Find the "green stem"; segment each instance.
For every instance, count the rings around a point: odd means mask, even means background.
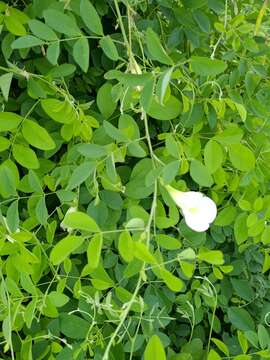
[[[119,23],[121,30],[125,45],[127,49],[128,56],[129,58],[132,52],[130,46],[126,33],[122,19],[122,16],[119,8],[118,1],[119,0],[114,0],[114,3],[118,18]]]

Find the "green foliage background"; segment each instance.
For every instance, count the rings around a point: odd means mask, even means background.
[[[1,111],[0,116],[0,194],[1,198],[0,253],[0,359],[47,360],[90,359],[201,360],[232,359],[241,360],[270,358],[270,280],[270,225],[269,164],[270,158],[269,1],[245,0],[45,0],[19,1],[0,2],[1,45],[0,66]],[[196,233],[187,227],[178,209],[164,188],[167,183],[182,191],[202,191],[218,204],[218,216],[207,233]]]

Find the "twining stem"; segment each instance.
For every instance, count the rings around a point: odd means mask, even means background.
[[[211,55],[210,58],[213,59],[215,58],[215,54],[218,47],[224,35],[224,33],[221,33],[221,34],[216,43],[213,47],[213,50]],[[226,31],[228,19],[228,0],[225,0],[225,8],[224,23],[224,27],[225,31]]]
[[[149,130],[147,115],[145,112],[145,111],[142,110],[142,117],[144,121],[145,131],[145,133],[148,145],[149,150],[153,165],[154,169],[156,167],[155,164],[155,160],[154,162],[155,156],[152,146]]]
[[[124,26],[122,19],[122,16],[119,8],[118,1],[119,0],[114,0],[114,3],[118,18],[119,23],[121,30],[125,45],[127,49],[128,55],[128,57],[130,57],[132,52],[131,49],[130,44],[127,37]]]

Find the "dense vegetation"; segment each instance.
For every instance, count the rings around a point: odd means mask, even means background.
[[[270,168],[270,50],[269,46],[270,22],[268,0],[95,0],[20,0],[0,2],[1,51],[0,56],[0,158],[1,235],[0,240],[0,359],[67,360],[71,359],[120,360],[128,359],[171,360],[270,359],[270,224],[270,197],[269,190]],[[189,228],[168,190],[168,185],[182,191],[199,191],[214,200],[218,207],[218,215],[208,231],[196,232]]]

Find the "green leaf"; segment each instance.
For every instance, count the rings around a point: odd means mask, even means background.
[[[227,207],[226,207],[219,212],[215,221],[214,224],[218,226],[225,226],[229,225],[235,220],[237,213],[235,206],[229,206]]]
[[[157,179],[158,179],[162,172],[163,168],[161,167],[156,167],[158,168],[151,169],[147,175],[146,174],[145,180],[145,184],[147,187],[153,185]]]
[[[247,111],[243,104],[240,104],[236,102],[234,102],[235,105],[242,120],[243,121],[245,121],[247,116]]]
[[[42,127],[35,122],[31,120],[26,119],[23,123],[22,128],[22,132],[23,136],[28,143],[34,147],[35,147],[41,150],[53,150],[56,146],[55,142],[54,141],[49,134],[46,129]]]
[[[204,161],[206,166],[211,173],[214,173],[222,164],[224,156],[223,155],[223,151],[221,147],[218,143],[213,140],[209,140],[206,145],[204,149]]]
[[[55,32],[48,26],[39,20],[33,19],[28,22],[28,24],[30,29],[33,34],[37,37],[46,41],[51,41],[58,40],[58,38]]]
[[[270,343],[270,337],[268,332],[264,326],[260,324],[258,326],[258,338],[260,346],[263,349],[267,348]]]
[[[237,244],[239,245],[246,241],[246,240],[248,237],[247,218],[247,214],[243,213],[239,214],[234,223],[234,234]]]
[[[180,150],[177,142],[174,137],[170,132],[166,137],[165,143],[166,147],[166,149],[170,155],[177,159],[179,159],[180,155]]]
[[[163,64],[168,65],[173,65],[173,63],[172,59],[168,56],[166,52],[162,46],[160,40],[158,36],[151,28],[147,28],[146,33],[146,42],[147,48],[150,54],[153,59],[158,61]]]
[[[166,360],[166,356],[164,348],[162,343],[160,339],[157,335],[153,335],[147,343],[147,345],[144,352],[144,360],[152,360],[156,359],[161,360]]]
[[[70,190],[71,190],[83,183],[87,178],[89,178],[94,171],[96,167],[96,163],[94,162],[88,161],[90,162],[85,162],[80,165],[74,169],[68,183],[67,189]]]
[[[223,265],[224,263],[223,253],[221,251],[217,250],[208,250],[210,251],[199,252],[198,257],[198,258],[200,261],[204,261],[213,265]]]
[[[181,246],[181,242],[175,238],[174,237],[163,234],[157,234],[155,238],[155,239],[160,246],[166,249],[171,250],[176,250],[180,248]]]
[[[190,174],[193,180],[201,186],[210,187],[213,185],[213,179],[210,172],[207,167],[197,160],[193,160],[191,161],[190,170]]]
[[[261,80],[261,76],[258,75],[250,71],[248,71],[245,76],[245,85],[247,93],[249,97],[252,97],[253,94],[258,85]]]
[[[80,236],[68,235],[68,236],[58,242],[53,248],[50,254],[50,260],[53,264],[54,265],[58,265],[62,262],[75,250],[83,244],[84,240],[84,238]]]
[[[74,212],[67,213],[63,221],[63,225],[67,227],[72,229],[86,231],[91,233],[94,232],[100,232],[99,228],[94,220],[88,215],[82,212],[78,211]]]
[[[74,59],[76,62],[86,74],[87,71],[89,66],[89,58],[90,56],[89,51],[90,53],[89,47],[89,43],[87,38],[83,37],[76,41],[73,47],[73,55]]]
[[[215,343],[214,344],[218,347],[218,349],[221,351],[227,356],[229,356],[230,355],[229,350],[226,344],[220,340],[215,338],[211,338],[211,341]]]
[[[10,146],[10,140],[5,138],[6,137],[0,136],[0,152],[3,151],[7,150]]]
[[[229,157],[232,164],[235,168],[241,171],[248,171],[252,170],[255,166],[255,157],[252,151],[247,147],[241,144],[234,144],[229,146]]]
[[[171,95],[167,101],[162,106],[154,97],[152,100],[150,106],[146,111],[148,115],[149,115],[153,118],[159,120],[170,120],[174,119],[178,117],[182,109],[182,106],[180,101],[175,97]]]
[[[118,287],[115,289],[115,293],[117,297],[122,303],[126,303],[132,300],[133,294],[125,289],[126,288]],[[136,299],[131,307],[131,309],[132,311],[141,312],[142,308],[141,304],[138,298],[136,298]],[[147,305],[143,306],[146,307],[146,306]]]
[[[69,301],[69,297],[66,295],[60,292],[56,291],[51,291],[48,296],[48,297],[53,305],[57,307],[61,307],[65,305]]]
[[[98,35],[103,35],[103,29],[101,21],[99,16],[96,10],[92,4],[89,0],[81,0],[80,5],[80,14],[81,16],[83,21],[88,28],[89,30]]]
[[[45,198],[43,195],[39,200],[36,206],[36,208],[35,212],[37,219],[41,225],[45,225],[47,223],[48,215],[49,217],[46,205]]]
[[[8,207],[6,219],[9,230],[13,233],[20,228],[19,227],[19,215],[18,206],[18,202],[17,200],[13,202],[12,203],[9,207]]]
[[[190,262],[181,260],[179,261],[181,269],[183,273],[186,277],[190,279],[192,277],[195,270],[195,264],[194,262]]]
[[[16,195],[16,179],[14,174],[12,170],[5,164],[3,166],[3,163],[0,167],[0,194],[5,198],[6,198],[12,195]]]
[[[174,179],[179,172],[180,165],[180,161],[178,160],[176,160],[171,162],[164,167],[162,171],[162,177],[164,184],[170,184]]]
[[[182,251],[178,254],[178,258],[181,260],[185,260],[192,261],[196,259],[196,255],[195,251],[191,248],[186,248],[186,249]]]
[[[41,101],[41,105],[46,114],[55,121],[64,124],[69,124],[73,122],[76,118],[76,114],[72,106],[69,101],[62,101],[55,99],[44,99]]]
[[[40,82],[32,77],[28,80],[27,87],[27,89],[29,96],[35,99],[42,98],[46,98],[46,92],[45,92],[43,87],[42,87]]]
[[[85,339],[89,330],[90,324],[89,322],[85,320],[80,317],[73,314],[69,314],[62,313],[59,317],[60,331],[67,337],[73,339]],[[65,356],[64,354],[64,358],[66,358]]]
[[[215,76],[225,71],[227,67],[227,65],[224,61],[220,60],[213,59],[213,60],[209,58],[197,56],[192,56],[190,60],[191,67],[194,72],[198,75],[203,76]]]
[[[183,281],[169,272],[169,271],[164,268],[160,268],[159,270],[160,274],[161,277],[170,290],[177,292],[181,291],[183,289],[184,285]]]
[[[195,10],[193,13],[193,16],[196,22],[202,31],[207,33],[211,31],[211,25],[210,21],[208,17],[203,11],[199,10]]]
[[[222,360],[222,358],[220,356],[215,350],[211,349],[207,357],[207,360]]]
[[[255,295],[253,290],[251,286],[248,281],[243,279],[239,279],[231,278],[231,282],[236,295],[243,299],[247,301],[251,301],[254,297]]]
[[[108,58],[114,61],[116,61],[119,59],[119,55],[116,47],[113,41],[109,35],[105,36],[100,40],[100,45],[103,51]]]
[[[48,47],[46,53],[47,60],[53,65],[56,65],[60,54],[60,46],[59,42],[53,42],[55,43],[51,43]]]
[[[35,315],[35,312],[37,304],[37,299],[34,298],[33,300],[28,303],[24,311],[24,316],[25,322],[27,327],[30,328]]]
[[[163,105],[164,99],[169,85],[174,68],[172,67],[171,67],[162,74],[159,79],[157,85],[156,93],[159,99],[160,104]]]
[[[103,242],[103,238],[101,233],[98,233],[97,235],[96,233],[90,241],[87,251],[88,265],[89,263],[90,267],[94,269],[98,267],[100,259]]]
[[[36,173],[32,170],[29,170],[28,176],[28,180],[29,184],[34,191],[38,193],[43,193],[43,191],[40,179],[39,178]]]
[[[136,140],[140,138],[140,131],[137,122],[131,116],[126,114],[122,114],[119,118],[118,127],[121,131],[127,138],[128,139],[132,140]]]
[[[15,144],[12,149],[12,153],[16,161],[21,165],[27,168],[28,169],[38,169],[40,166],[39,161],[34,151],[30,148],[22,145],[16,144]]]
[[[134,242],[134,256],[140,260],[150,264],[155,264],[158,262],[148,249],[146,245],[144,243]]]
[[[268,254],[266,250],[265,251],[264,261],[263,263],[262,270],[263,274],[269,270],[270,268],[270,255]]]
[[[0,76],[0,88],[1,90],[5,101],[7,102],[8,100],[10,90],[11,82],[13,77],[13,73],[11,71],[10,73],[4,74]]]
[[[228,316],[229,320],[235,328],[244,331],[253,330],[255,329],[255,325],[253,320],[251,316],[248,312],[248,311],[243,308],[234,307],[230,307],[228,310]]]
[[[111,138],[120,142],[128,142],[128,137],[125,136],[122,131],[121,131],[115,127],[110,123],[108,121],[104,120],[103,122],[103,126],[105,131],[107,135],[111,137]]]
[[[134,256],[133,250],[134,246],[134,244],[131,236],[129,232],[128,231],[124,231],[120,234],[118,242],[118,249],[120,254],[126,262],[129,262],[133,260]]]
[[[80,144],[77,149],[80,154],[88,158],[95,159],[97,159],[103,157],[107,155],[107,151],[106,150],[103,146],[95,144]]]
[[[248,351],[249,345],[247,340],[245,336],[242,332],[238,330],[237,333],[237,335],[238,341],[240,345],[243,352],[244,353],[246,353]]]
[[[12,15],[8,15],[10,16],[5,16],[4,20],[6,28],[7,28],[9,32],[17,36],[23,36],[27,33],[25,28],[22,23],[18,20],[18,18]]]
[[[76,70],[76,66],[72,64],[65,63],[55,67],[54,67],[50,70],[48,74],[52,76],[54,78],[61,79],[59,78],[71,76],[75,71]],[[70,98],[68,102],[71,104]]]
[[[0,131],[10,131],[18,127],[19,124],[23,121],[23,117],[14,113],[10,112],[0,112]]]
[[[213,137],[213,139],[224,145],[238,144],[241,140],[243,136],[243,132],[241,128],[234,124],[232,124],[229,126],[224,130]]]
[[[46,9],[43,13],[43,15],[45,19],[46,24],[51,28],[60,33],[62,33],[69,36],[76,36],[80,34],[80,30],[78,27],[74,18],[60,11],[53,9]]]
[[[35,46],[40,46],[46,43],[42,40],[34,36],[30,35],[26,35],[15,40],[11,45],[12,49],[20,49],[31,48]]]
[[[112,97],[111,90],[112,92],[112,84],[107,82],[101,86],[98,91],[96,102],[97,100],[97,105],[101,113],[104,117],[106,119],[107,119],[113,114],[115,110],[117,105],[114,101]]]
[[[147,81],[142,90],[140,98],[140,104],[145,111],[148,112],[150,108],[153,101],[154,101],[153,98],[155,82],[152,78],[151,80]]]

